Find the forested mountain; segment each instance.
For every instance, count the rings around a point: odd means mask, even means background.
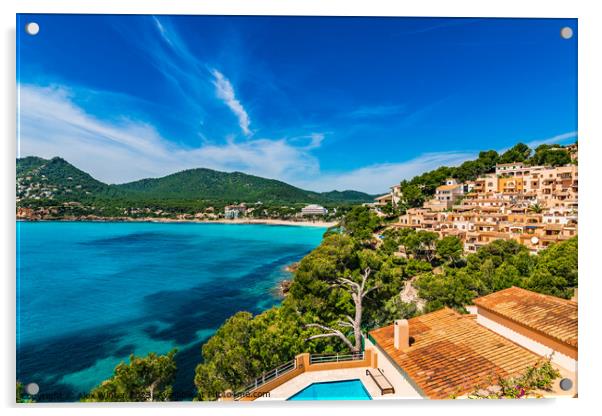
[[[335,191],[325,192],[321,193],[321,196],[329,200],[334,201],[357,202],[357,203],[368,202],[373,202],[373,197],[372,195],[370,201],[367,201],[366,198],[367,194],[358,191],[348,190],[343,191]]]
[[[107,185],[75,167],[63,159],[56,157],[48,160],[37,157],[17,158],[17,197],[23,200],[42,200],[71,201],[78,202],[124,200],[135,202],[153,201],[153,205],[157,205],[157,201],[187,201],[196,200],[228,202],[315,203],[327,204],[335,202],[352,203],[369,202],[373,200],[373,196],[360,192],[352,191],[318,193],[301,189],[277,180],[263,178],[238,172],[228,173],[201,168],[182,171],[160,178],[146,179],[119,185]]]
[[[341,202],[369,202],[373,200],[371,195],[354,191],[318,193],[301,189],[277,180],[263,178],[238,172],[228,173],[201,168],[182,171],[162,178],[152,179],[146,179],[116,186],[120,189],[127,191],[135,195],[167,199],[190,199],[195,198],[229,200],[252,202],[256,201],[307,202],[325,203],[334,201]]]
[[[61,158],[55,157],[49,160],[31,156],[18,159],[16,165],[17,197],[21,199],[53,199],[61,201],[75,201],[82,202],[97,199],[126,198],[126,193],[115,187],[103,183],[95,179],[90,175],[77,168]]]

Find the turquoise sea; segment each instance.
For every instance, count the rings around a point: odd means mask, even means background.
[[[20,222],[17,226],[17,378],[25,384],[35,382],[40,386],[39,401],[73,401],[111,375],[114,367],[131,354],[145,355],[149,352],[165,353],[174,347],[178,348],[177,360],[178,372],[174,387],[175,399],[190,399],[194,393],[194,369],[201,359],[201,346],[229,316],[240,310],[258,313],[280,302],[274,291],[277,282],[288,277],[285,266],[300,259],[319,244],[325,228],[262,225],[165,223]]]

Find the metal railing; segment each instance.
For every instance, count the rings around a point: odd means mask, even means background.
[[[265,372],[250,383],[234,394],[234,399],[237,400],[248,395],[262,386],[273,380],[284,375],[297,368],[297,359],[295,358],[267,372]],[[311,354],[309,358],[310,364],[331,363],[362,360],[364,359],[364,352],[340,354],[336,353],[324,354]]]
[[[234,395],[235,400],[247,395],[254,390],[271,381],[295,369],[297,365],[295,364],[297,363],[296,358],[266,372],[265,372],[259,377],[239,391]]]
[[[360,360],[364,360],[364,351],[355,353],[339,354],[314,354],[310,355],[310,364],[328,363],[335,362],[339,362]]]

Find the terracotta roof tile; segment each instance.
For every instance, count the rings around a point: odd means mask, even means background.
[[[369,333],[377,344],[422,390],[430,399],[445,399],[454,394],[462,395],[471,391],[478,385],[484,385],[499,376],[505,377],[519,374],[527,367],[537,362],[540,357],[475,322],[473,318],[461,315],[448,308],[409,319],[410,338],[414,340],[408,349],[401,351],[395,349],[393,345],[393,325],[374,330]]]
[[[578,347],[578,306],[576,302],[548,295],[540,294],[516,287],[511,287],[474,300],[474,304],[485,309],[493,312],[520,325],[545,335],[572,347]]]
[[[460,184],[456,184],[452,185],[442,185],[437,187],[436,190],[441,191],[453,190],[458,188],[462,188],[462,185]]]

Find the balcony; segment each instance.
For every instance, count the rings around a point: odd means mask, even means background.
[[[335,381],[343,375],[350,375],[354,376],[342,378],[359,378],[358,375],[366,375],[366,369],[375,369],[378,361],[379,367],[383,365],[377,357],[378,353],[366,339],[366,350],[357,353],[327,354],[314,354],[304,353],[297,355],[294,359],[266,372],[252,381],[232,396],[235,401],[250,401],[268,399],[286,399],[301,390],[299,384],[308,379],[315,382],[324,382]],[[367,385],[372,397],[378,397],[377,385]]]

